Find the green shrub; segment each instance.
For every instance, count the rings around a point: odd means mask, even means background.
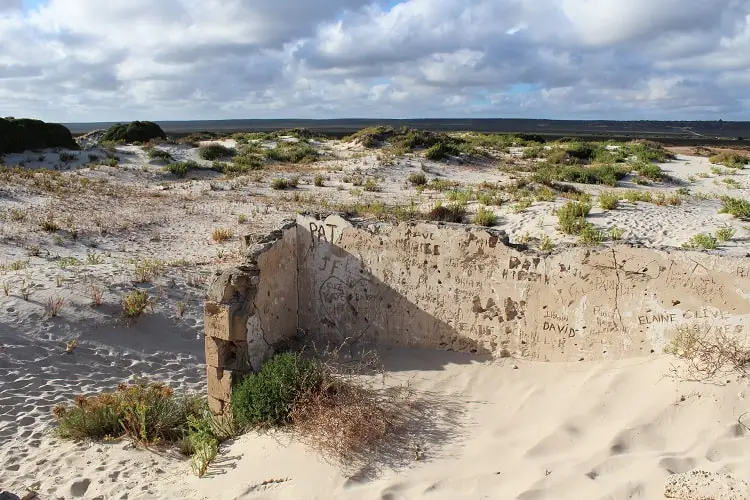
[[[275,190],[283,190],[287,189],[291,187],[290,183],[287,179],[283,178],[277,178],[272,180],[271,184],[271,188]]]
[[[619,197],[616,193],[604,191],[599,194],[599,203],[601,208],[607,210],[613,210],[617,208],[619,201]]]
[[[322,372],[320,367],[315,361],[306,359],[295,353],[283,353],[275,356],[265,363],[259,371],[246,377],[232,392],[232,412],[236,422],[242,426],[253,427],[266,427],[289,424],[294,405],[306,392],[315,390],[321,383]]]
[[[684,248],[688,248],[692,249],[697,248],[704,249],[708,249],[708,250],[717,248],[717,239],[713,235],[706,233],[700,233],[693,236],[692,238],[682,245]]]
[[[585,223],[581,228],[579,234],[579,241],[584,244],[589,245],[594,245],[599,244],[604,241],[605,237],[604,233],[596,229],[593,225],[589,223]]]
[[[372,192],[378,192],[381,190],[377,183],[376,179],[372,178],[368,178],[365,182],[363,188],[365,191]]]
[[[199,155],[203,160],[213,161],[231,157],[235,155],[236,151],[221,144],[215,143],[204,145],[199,147]]]
[[[167,151],[161,149],[153,148],[149,148],[147,151],[148,157],[155,160],[168,161],[168,162],[173,160],[173,156]]]
[[[556,181],[562,181],[586,184],[599,184],[615,186],[618,180],[626,176],[629,171],[626,167],[609,165],[593,166],[569,165],[550,165],[546,164],[541,166],[532,174],[531,179],[536,182],[549,185]]]
[[[179,162],[169,164],[163,168],[164,170],[180,178],[184,178],[188,174],[189,170],[194,169],[200,168],[199,164],[191,160],[187,161]]]
[[[438,142],[427,149],[425,153],[425,157],[430,160],[435,161],[441,161],[445,159],[450,155],[454,156],[458,156],[460,152],[456,147],[449,143],[443,142]]]
[[[413,185],[418,186],[422,186],[427,184],[427,179],[425,174],[421,172],[416,173],[412,173],[407,176],[407,181]]]
[[[323,187],[324,185],[324,179],[322,175],[318,174],[314,176],[314,185],[317,187]]]
[[[145,290],[136,289],[126,294],[122,299],[122,309],[123,313],[126,318],[135,318],[139,316],[143,313],[150,302],[150,298],[148,294]]]
[[[591,210],[591,205],[577,202],[569,202],[559,209],[558,208],[557,214],[559,222],[559,227],[562,232],[566,234],[580,234],[583,228],[585,228],[588,224],[585,220],[585,218]]]
[[[490,210],[484,207],[480,207],[475,214],[473,224],[482,226],[489,227],[497,225],[498,219],[497,215]]]
[[[750,156],[734,153],[722,152],[708,158],[710,162],[716,164],[720,164],[730,168],[741,169],[750,162]]]
[[[653,163],[640,162],[633,165],[633,169],[639,173],[640,175],[653,181],[657,181],[657,182],[662,180],[663,174],[659,166]]]
[[[275,161],[287,163],[311,163],[317,160],[318,154],[313,146],[305,142],[280,142],[272,149],[265,150],[265,154],[268,159]]]
[[[154,139],[166,139],[166,135],[159,125],[153,122],[147,121],[135,121],[127,124],[115,124],[107,130],[102,138],[102,141],[109,141],[131,143],[140,142],[145,143]]]
[[[727,196],[721,197],[722,207],[720,213],[728,213],[742,220],[750,220],[750,201],[744,199],[734,198]]]
[[[46,123],[39,120],[9,118],[0,118],[0,155],[10,153],[20,153],[25,151],[57,147],[75,150],[80,149],[67,128],[60,124]]]
[[[718,241],[722,242],[726,242],[730,240],[734,236],[736,232],[734,228],[728,227],[723,227],[716,232],[716,237]]]

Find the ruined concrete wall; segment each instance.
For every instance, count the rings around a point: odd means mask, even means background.
[[[496,356],[513,355],[549,361],[630,357],[661,351],[677,330],[689,328],[746,336],[750,325],[750,259],[720,257],[697,252],[663,251],[625,246],[563,249],[549,255],[522,252],[503,244],[503,233],[462,226],[405,223],[395,226],[383,224],[357,227],[335,215],[323,221],[308,217],[297,218],[299,325],[315,338],[340,342],[346,340],[492,354]]]
[[[297,279],[296,264],[297,236],[295,226],[292,222],[250,244],[245,265],[225,271],[210,285],[204,311],[205,333],[205,345],[209,406],[214,413],[223,413],[231,401],[232,386],[248,373],[259,369],[262,362],[272,355],[277,344],[297,334]]]

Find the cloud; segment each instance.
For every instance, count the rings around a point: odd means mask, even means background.
[[[320,0],[316,2],[219,0],[48,0],[26,13],[21,0],[0,0],[0,107],[8,114],[62,121],[299,117],[315,118],[360,117],[520,116],[561,118],[744,119],[750,110],[747,89],[750,71],[750,4],[745,0],[405,0],[395,4],[383,0]]]

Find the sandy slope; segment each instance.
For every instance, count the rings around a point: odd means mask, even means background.
[[[384,352],[382,356],[391,383],[407,383],[430,402],[430,413],[404,440],[404,461],[393,462],[370,481],[353,478],[285,435],[247,435],[224,447],[221,458],[205,479],[190,476],[188,464],[178,459],[130,450],[123,443],[52,446],[51,437],[39,437],[42,446],[15,450],[12,464],[6,460],[2,476],[16,489],[39,480],[38,491],[53,497],[74,497],[74,489],[89,481],[84,497],[130,498],[406,499],[410,498],[567,499],[661,499],[666,477],[696,468],[733,474],[750,480],[750,432],[738,423],[738,417],[749,409],[750,382],[730,377],[720,385],[680,382],[668,375],[672,361],[666,357],[615,362],[562,364],[517,362],[513,360],[485,361],[458,354],[408,350]],[[416,444],[424,455],[416,462],[408,449]]]

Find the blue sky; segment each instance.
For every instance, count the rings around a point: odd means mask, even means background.
[[[0,108],[7,115],[31,116],[54,121],[110,121],[140,119],[317,118],[358,117],[514,117],[592,119],[706,119],[743,120],[750,116],[750,2],[731,0],[609,0],[592,4],[591,0],[321,0],[312,3],[295,0],[106,0],[15,0],[0,10]],[[45,4],[37,16],[22,14]]]

